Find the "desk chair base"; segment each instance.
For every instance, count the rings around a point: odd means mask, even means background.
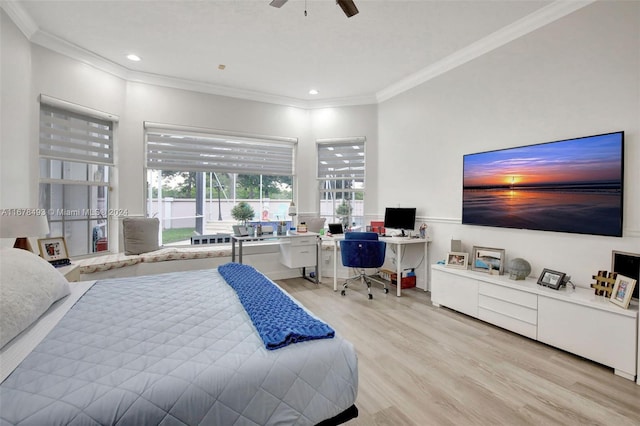
[[[364,271],[353,277],[348,278],[343,285],[343,288],[340,295],[345,296],[346,294],[346,290],[348,286],[349,281],[353,281],[360,280],[361,284],[366,284],[367,288],[368,295],[368,299],[373,299],[373,296],[371,292],[371,286],[372,278],[366,275]],[[383,282],[379,282],[383,285],[383,290],[386,295],[390,291]],[[378,282],[380,281],[374,280]]]

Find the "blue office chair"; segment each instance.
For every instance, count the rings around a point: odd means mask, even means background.
[[[378,234],[374,232],[348,232],[340,243],[342,262],[344,266],[356,269],[358,270],[358,275],[348,278],[345,282],[340,295],[345,296],[349,281],[353,281],[358,280],[367,286],[368,294],[368,298],[372,300],[371,287],[371,277],[366,275],[365,268],[377,268],[382,266],[385,259],[386,247],[386,243],[378,240]],[[380,281],[386,294],[389,291],[384,282]]]

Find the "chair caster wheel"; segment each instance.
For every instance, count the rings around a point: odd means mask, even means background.
[[[388,288],[384,288],[384,293],[387,294],[389,293],[389,289]]]
[[[370,300],[373,299],[373,295],[372,294],[368,294],[368,297]]]
[[[342,296],[346,296],[346,291],[344,290],[342,290],[341,293]]]

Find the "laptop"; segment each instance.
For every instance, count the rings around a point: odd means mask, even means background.
[[[248,229],[246,226],[234,225],[233,226],[234,235],[240,237],[244,236],[248,236]]]
[[[343,227],[342,223],[330,223],[329,225],[328,223],[329,231],[330,233],[335,235],[338,234],[343,234]]]

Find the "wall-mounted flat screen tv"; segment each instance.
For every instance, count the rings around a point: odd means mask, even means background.
[[[624,131],[479,153],[464,155],[463,164],[463,197],[462,220],[464,224],[621,237],[623,230],[623,189]]]

